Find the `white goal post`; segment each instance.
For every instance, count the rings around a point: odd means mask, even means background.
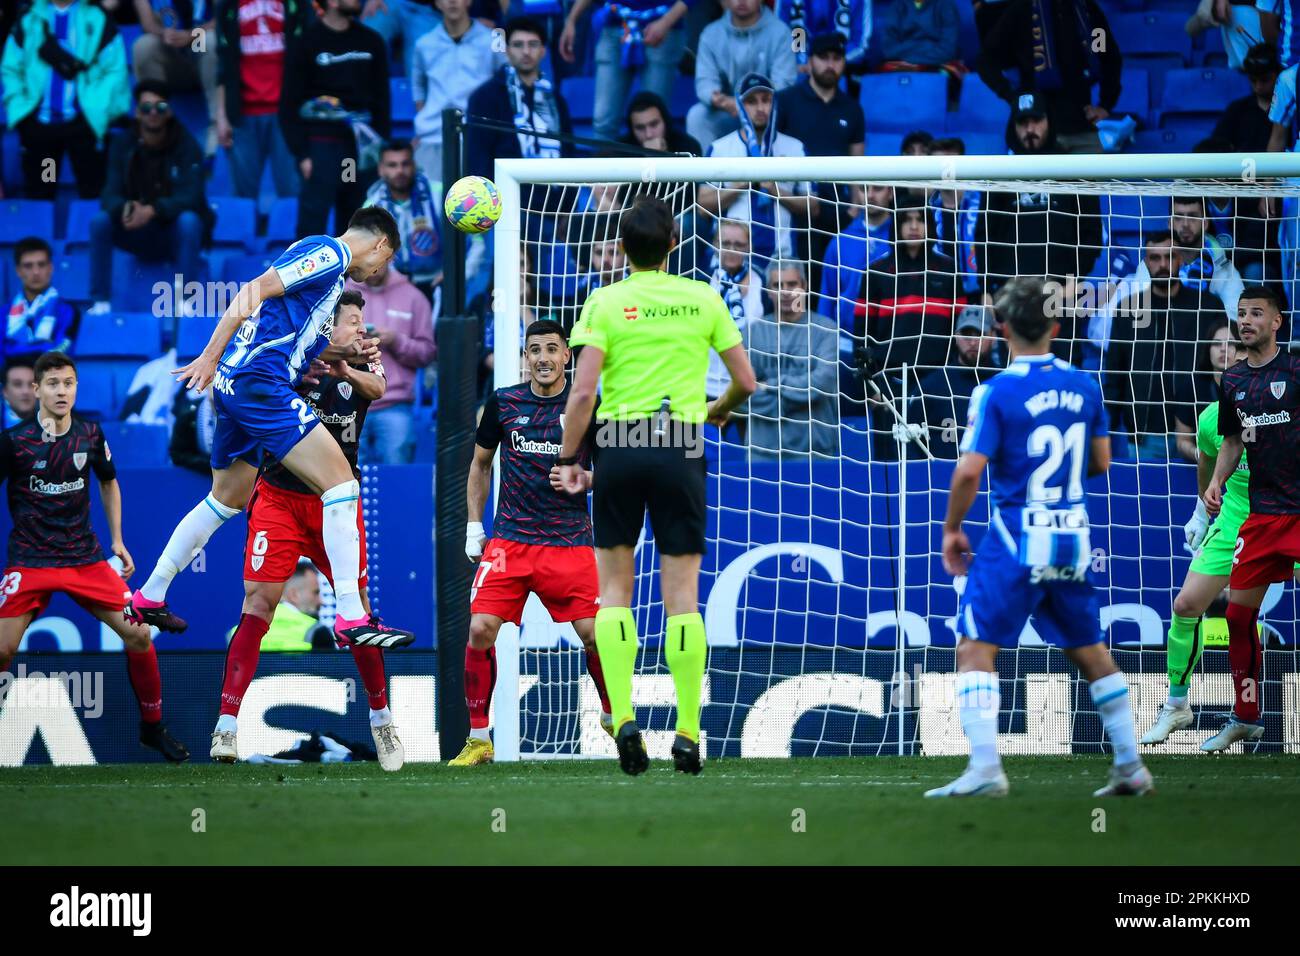
[[[750,455],[754,435],[716,439],[710,447],[710,537],[700,593],[711,653],[704,698],[705,755],[765,756],[965,752],[952,700],[950,624],[956,594],[936,555],[950,466],[929,450],[924,437],[938,425],[911,415],[925,400],[926,363],[904,359],[898,389],[850,416],[836,390],[835,454]],[[1169,222],[1172,196],[1232,197],[1233,217],[1251,218],[1259,197],[1280,197],[1282,235],[1295,237],[1300,154],[1250,154],[738,158],[497,159],[494,177],[504,208],[491,236],[495,387],[520,382],[521,318],[526,284],[560,288],[565,233],[538,232],[538,222],[576,215],[565,204],[594,184],[620,184],[622,201],[641,190],[665,196],[707,257],[720,255],[712,219],[696,207],[697,187],[707,184],[751,184],[741,192],[762,202],[754,184],[822,184],[822,201],[848,208],[842,189],[872,183],[930,198],[945,190],[1098,197],[1105,258],[1119,233],[1141,237]],[[1194,465],[1178,460],[1171,435],[1168,459],[1118,463],[1090,489],[1104,626],[1133,687],[1138,723],[1148,722],[1164,698],[1164,641],[1171,599],[1188,567],[1181,530],[1195,500]],[[523,631],[507,623],[498,635],[493,730],[497,760],[614,755],[590,712],[595,698],[584,676],[581,649],[552,625],[544,639],[527,639],[538,608],[530,605]],[[1028,627],[1019,647],[999,655],[1004,703],[1003,750],[1014,753],[1093,753],[1103,746],[1091,704],[1059,654],[1042,647]],[[1265,718],[1272,749],[1300,752],[1300,669],[1293,588],[1271,594],[1265,610],[1277,636],[1265,656]],[[638,551],[635,613],[643,647],[633,702],[652,711],[647,738],[652,758],[671,737],[667,669],[656,659],[663,612],[649,574],[657,565],[649,539]],[[1214,730],[1232,698],[1225,653],[1208,652],[1191,687],[1199,721],[1163,745],[1167,752],[1190,752]],[[1269,253],[1266,280],[1289,283],[1294,276],[1295,239]],[[582,300],[557,291],[548,307],[571,325]],[[871,308],[864,291],[843,305],[843,316]],[[766,257],[775,267],[801,258],[777,248]],[[988,519],[983,488],[969,525]],[[1101,265],[1085,281],[1116,285]],[[810,287],[809,312],[830,301]],[[1132,447],[1153,436],[1135,423]],[[527,274],[519,266],[524,246],[532,252]],[[1127,250],[1140,261],[1142,240]],[[791,423],[778,411],[777,432]]]

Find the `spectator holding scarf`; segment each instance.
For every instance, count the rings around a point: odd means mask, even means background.
[[[641,88],[669,100],[686,41],[685,16],[692,0],[607,0],[593,15],[592,28],[598,38],[596,46],[595,100],[593,106],[593,124],[596,137],[614,140],[619,136],[619,124],[631,81],[640,76]],[[569,63],[576,61],[574,43],[578,19],[598,0],[576,0],[567,17],[559,41],[560,55]]]
[[[1047,117],[1064,152],[1101,152],[1097,124],[1109,117],[1120,97],[1122,62],[1118,41],[1096,0],[1010,0],[1004,13],[985,38],[977,72],[989,88],[1015,109],[1018,89],[1038,93],[1045,105]],[[1019,86],[1007,80],[1002,71],[1013,68],[1019,71]],[[1092,86],[1099,83],[1098,104],[1092,104]],[[1094,33],[1105,42],[1094,42]]]
[[[806,41],[835,31],[844,38],[846,73],[853,74],[864,72],[867,64],[869,43],[873,28],[871,0],[776,0],[774,10],[778,19],[785,23],[797,37],[800,30]],[[808,43],[798,44],[795,54],[801,72],[806,72],[809,55],[814,52]]]

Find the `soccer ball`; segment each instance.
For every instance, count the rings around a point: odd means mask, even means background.
[[[500,193],[494,183],[480,176],[466,176],[454,183],[445,196],[444,210],[448,220],[453,226],[464,233],[479,234],[488,231],[499,219],[502,208]]]

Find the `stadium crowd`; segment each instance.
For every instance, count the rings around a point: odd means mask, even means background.
[[[668,153],[724,157],[1281,151],[1295,143],[1296,32],[1287,2],[1194,4],[1193,0],[776,0],[625,0],[35,0],[6,10],[3,30],[3,216],[0,244],[13,261],[0,286],[11,302],[3,341],[5,426],[29,413],[26,370],[42,350],[67,347],[80,360],[82,410],[162,432],[153,453],[199,468],[211,411],[166,374],[204,344],[222,306],[176,289],[160,311],[154,282],[246,282],[300,235],[339,229],[360,205],[381,205],[399,222],[403,248],[393,267],[360,287],[389,372],[388,394],[372,408],[363,462],[431,461],[437,318],[442,309],[443,109],[468,113],[463,172],[491,177],[495,158]],[[1194,458],[1195,410],[1215,397],[1242,284],[1264,281],[1289,294],[1297,217],[1288,204],[1210,195],[1102,195],[1030,184],[1020,191],[789,182],[717,183],[672,196],[682,231],[672,267],[712,282],[742,328],[761,387],[731,437],[760,458],[841,455],[845,423],[873,432],[872,455],[894,455],[892,405],[910,368],[905,416],[933,455],[952,458],[971,392],[1005,361],[990,297],[1013,275],[1050,275],[1061,285],[1060,358],[1100,374],[1122,456]],[[524,315],[573,325],[587,294],[625,271],[613,230],[635,188],[595,185],[525,192]],[[484,318],[483,387],[492,379],[491,241],[469,243],[470,306]],[[1048,70],[1034,54],[1041,16],[1055,45]],[[711,368],[710,395],[726,390],[726,370]]]

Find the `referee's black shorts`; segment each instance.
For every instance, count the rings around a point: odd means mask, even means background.
[[[698,426],[693,429],[695,440],[678,442],[671,447],[631,447],[615,444],[601,446],[595,455],[592,512],[595,546],[601,548],[636,545],[648,510],[657,550],[664,555],[705,554],[706,524],[706,463],[703,451],[703,436]]]

